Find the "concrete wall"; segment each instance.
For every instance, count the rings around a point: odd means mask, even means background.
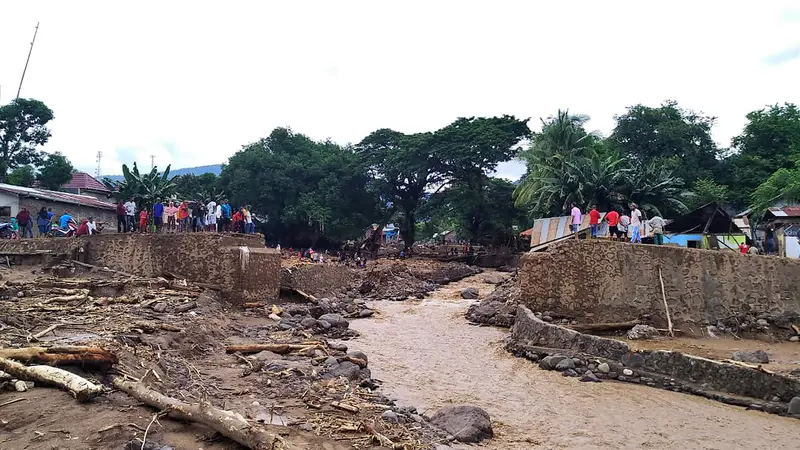
[[[220,286],[224,295],[232,302],[272,300],[278,297],[280,282],[280,256],[276,250],[263,248],[263,237],[259,235],[233,235],[213,233],[191,233],[187,234],[115,234],[86,237],[18,240],[14,241],[0,241],[0,252],[32,252],[36,250],[44,250],[71,255],[83,248],[83,261],[98,266],[107,267],[140,276],[155,277],[170,274],[193,281]]]
[[[552,311],[557,314],[574,317],[585,323],[614,322],[636,319],[645,314],[651,315],[657,325],[666,326],[658,269],[661,268],[666,295],[673,321],[679,326],[684,323],[701,325],[705,319],[712,322],[740,311],[777,313],[785,311],[800,311],[800,260],[754,255],[743,255],[737,252],[688,249],[666,246],[638,245],[591,240],[569,241],[550,248],[547,252],[525,254],[521,259],[519,277],[522,304],[536,311]]]
[[[42,206],[52,209],[53,213],[57,216],[61,216],[66,209],[78,224],[80,221],[89,217],[94,217],[96,222],[105,224],[104,232],[116,232],[116,217],[115,210],[109,210],[72,204],[23,197],[19,199],[19,208],[25,207],[35,216]],[[36,224],[34,224],[34,230],[36,230]]]

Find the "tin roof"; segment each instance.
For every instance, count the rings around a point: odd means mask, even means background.
[[[87,173],[83,172],[74,173],[71,181],[61,187],[65,189],[83,189],[109,193],[109,189],[102,183]]]
[[[108,210],[115,210],[115,205],[97,199],[91,196],[39,189],[18,186],[0,183],[0,191],[25,197],[84,206]]]
[[[776,217],[800,217],[800,207],[796,206],[788,206],[784,207],[774,207],[768,208],[768,213]]]

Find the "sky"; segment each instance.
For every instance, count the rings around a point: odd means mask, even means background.
[[[666,99],[676,100],[683,107],[718,117],[713,136],[725,148],[746,123],[746,113],[778,102],[800,103],[800,1],[555,1],[495,0],[317,1],[269,2],[262,1],[76,2],[27,0],[23,2],[4,1],[0,7],[0,105],[14,99],[36,23],[41,23],[20,96],[44,101],[55,112],[51,138],[43,149],[65,153],[79,170],[95,173],[97,151],[102,151],[101,175],[120,174],[122,162],[149,168],[151,154],[159,168],[171,163],[174,168],[223,163],[244,145],[267,136],[276,127],[285,126],[316,139],[355,144],[375,129],[390,128],[407,133],[438,130],[458,117],[508,115],[531,119],[531,129],[540,129],[540,119],[555,114],[559,108],[590,116],[589,128],[608,135],[614,125],[614,115],[637,103],[656,106]],[[525,170],[519,162],[500,165],[498,175],[516,180]]]

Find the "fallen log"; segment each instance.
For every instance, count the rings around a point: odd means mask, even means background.
[[[26,366],[13,360],[0,357],[0,369],[19,379],[29,381],[60,387],[67,390],[80,402],[85,402],[103,393],[104,389],[102,385],[96,385],[81,377],[65,370],[55,367],[43,365],[30,366]]]
[[[638,319],[633,321],[613,323],[580,324],[566,326],[566,327],[579,332],[591,332],[612,331],[629,330],[639,323]]]
[[[32,340],[37,340],[49,333],[53,331],[58,327],[61,325],[59,324],[54,324],[49,326],[45,329],[37,333],[32,336]]]
[[[0,349],[0,358],[12,359],[28,364],[43,364],[53,366],[76,366],[98,368],[107,368],[118,362],[116,355],[100,347],[76,346],[55,346],[53,347],[32,347]]]
[[[168,417],[179,420],[194,422],[208,426],[228,438],[248,448],[256,450],[288,450],[286,443],[277,433],[272,433],[263,427],[250,423],[240,414],[230,411],[219,409],[207,402],[190,404],[164,395],[147,387],[140,383],[126,380],[116,376],[112,381],[115,387],[149,406],[168,412]]]
[[[87,300],[88,298],[87,294],[75,294],[77,295],[72,295],[52,297],[47,299],[42,302],[43,304],[54,303],[66,303],[74,301]]]
[[[322,346],[315,344],[294,344],[278,343],[276,344],[255,344],[233,345],[226,347],[226,354],[234,353],[249,354],[258,353],[262,351],[269,351],[278,354],[286,354],[294,352],[302,352],[317,349],[325,351]]]
[[[358,406],[340,402],[335,401],[330,403],[331,406],[335,408],[353,413],[357,413],[361,410]]]
[[[192,301],[193,302],[188,302],[178,305],[174,307],[174,312],[179,313],[181,313],[189,311],[193,309],[197,308],[197,306],[196,302]]]
[[[39,289],[33,288],[26,290],[25,294],[30,297],[50,295],[80,295],[78,294],[88,295],[90,291],[87,289],[61,288],[55,287],[48,289]]]
[[[727,359],[724,359],[720,361],[725,363],[739,366],[744,367],[762,372],[768,374],[774,374],[774,372],[764,368],[760,365],[749,364],[744,362]]]

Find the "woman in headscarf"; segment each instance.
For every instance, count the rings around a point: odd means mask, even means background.
[[[37,224],[39,232],[39,236],[42,237],[46,235],[49,231],[50,219],[46,206],[42,206],[40,210],[37,215]]]

